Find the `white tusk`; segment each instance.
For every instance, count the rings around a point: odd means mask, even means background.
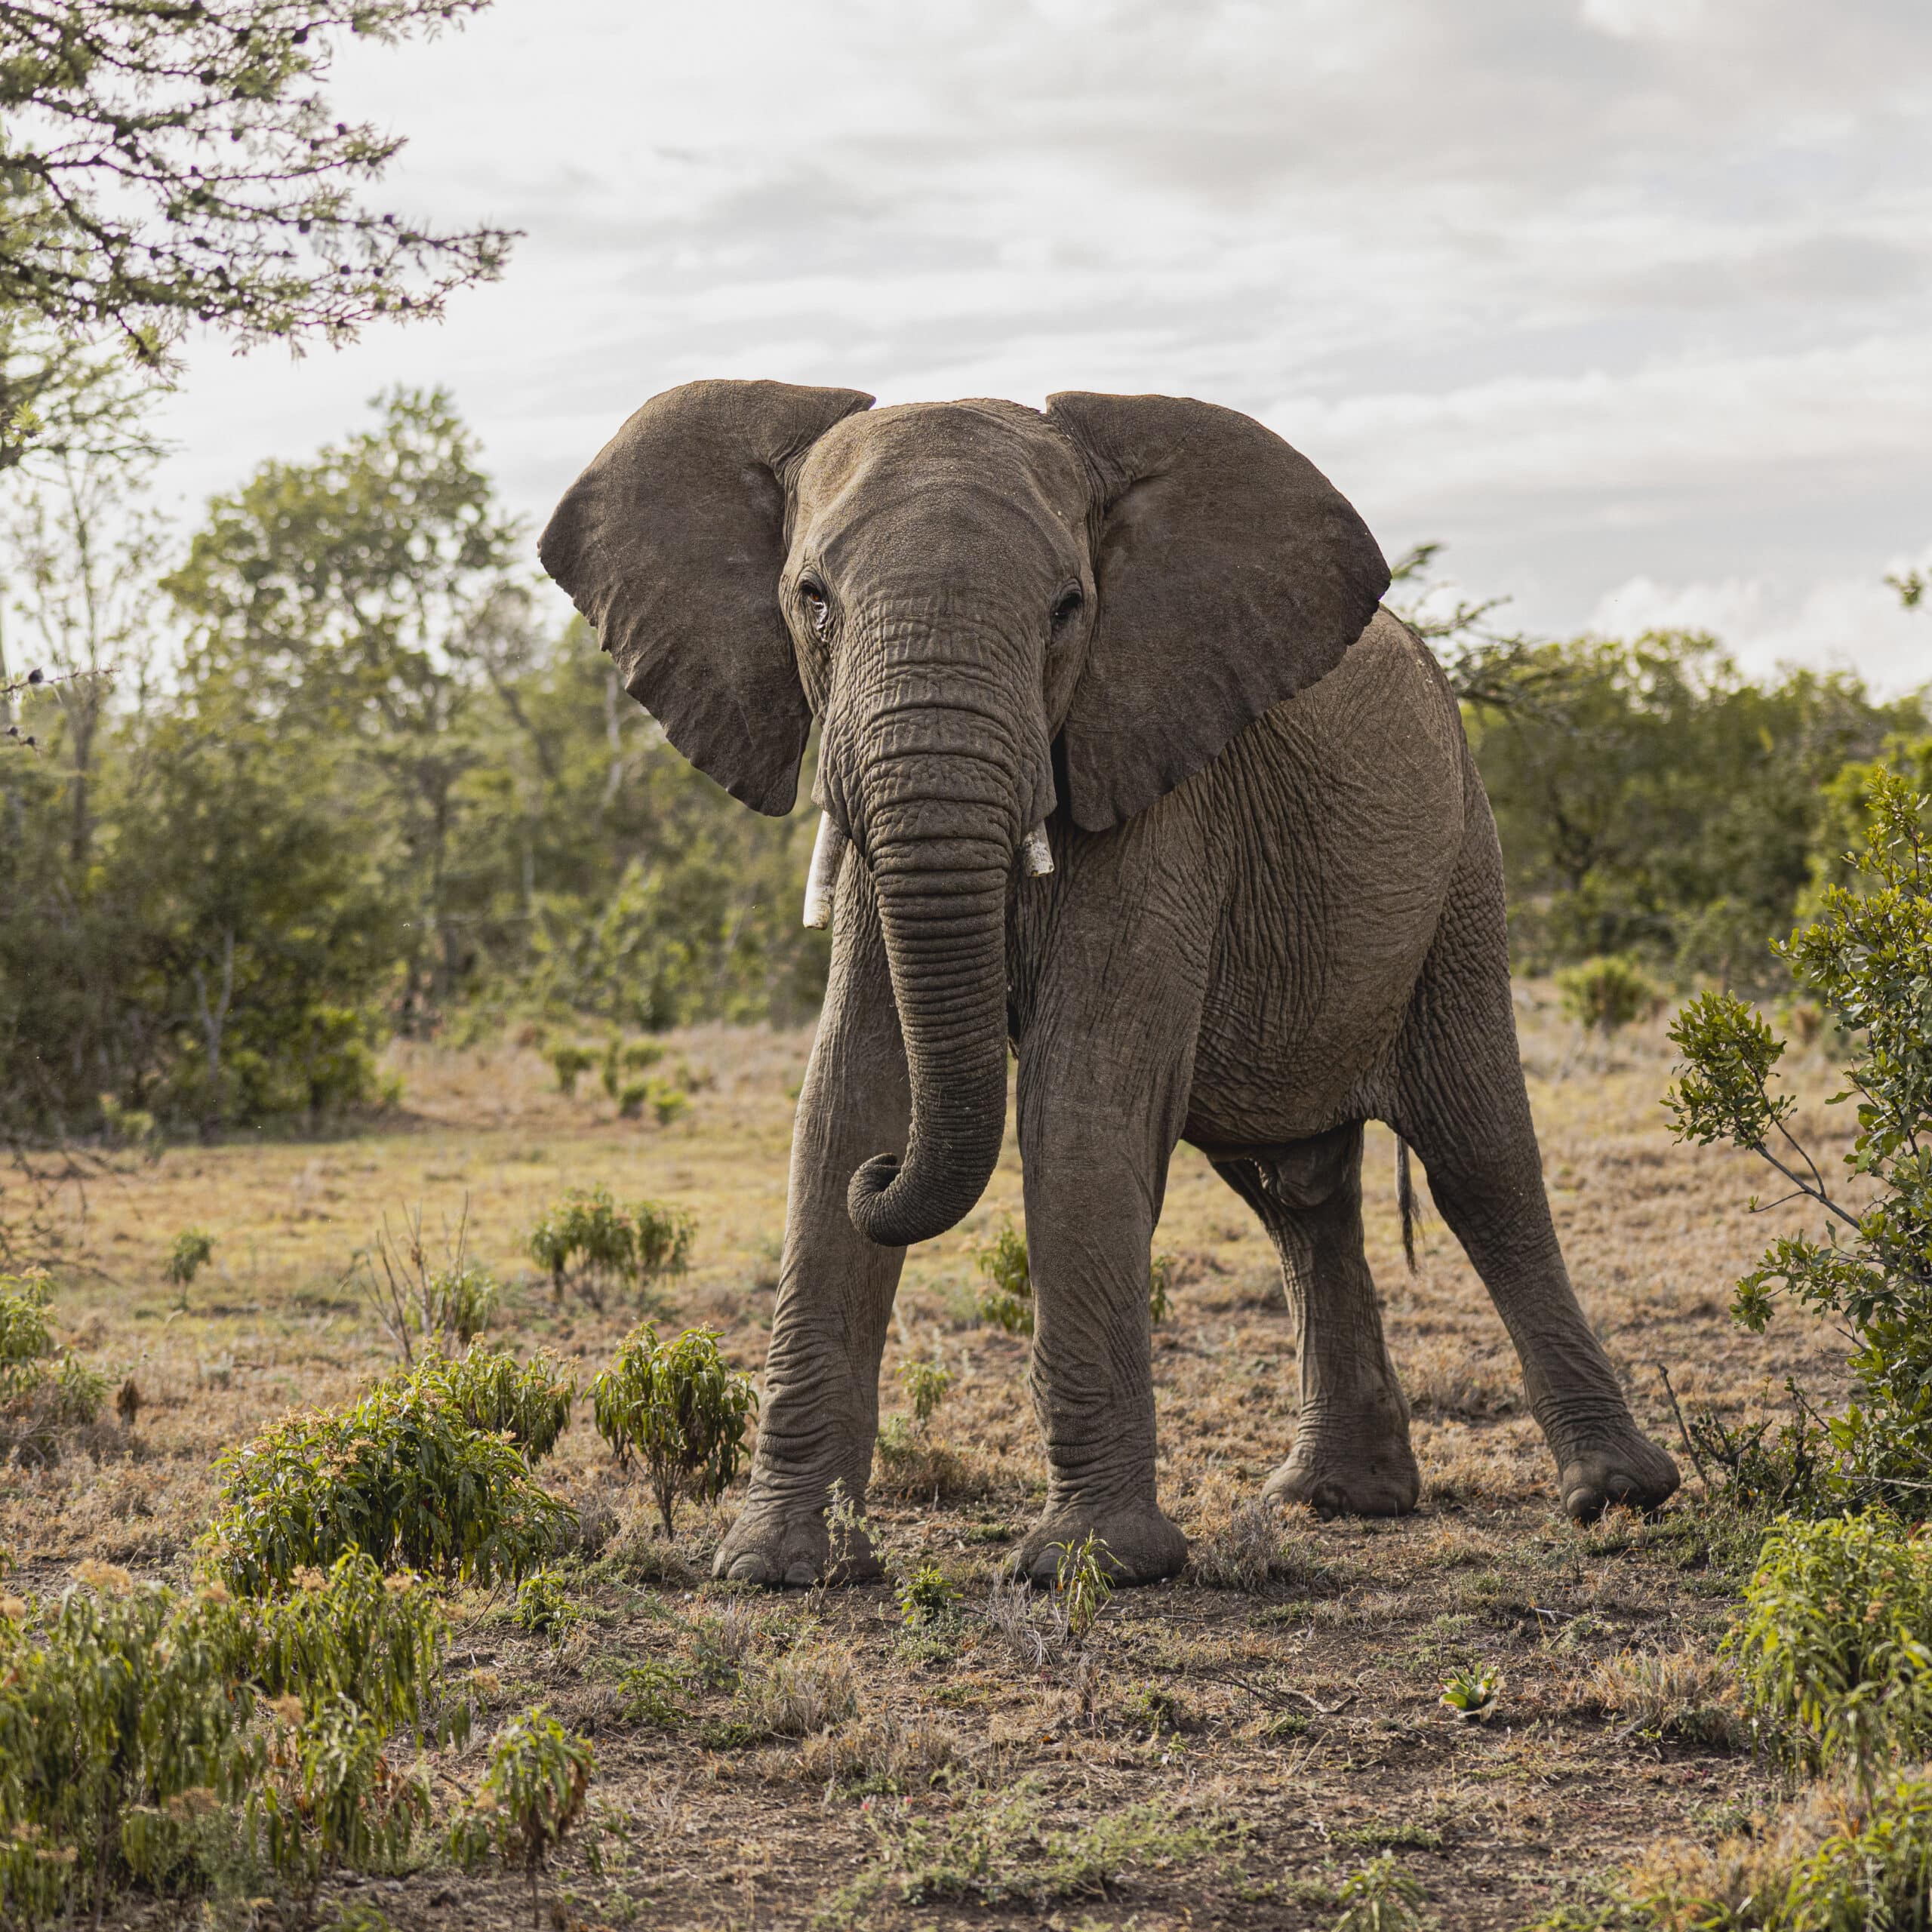
[[[1020,853],[1023,871],[1027,876],[1037,878],[1051,874],[1055,868],[1044,820],[1022,841]]]
[[[803,924],[807,929],[824,930],[830,927],[837,884],[848,840],[828,813],[823,814],[817,829],[804,899]]]

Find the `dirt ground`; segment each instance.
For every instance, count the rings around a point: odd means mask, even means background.
[[[900,1363],[936,1358],[957,1377],[930,1431],[876,1474],[868,1515],[900,1574],[933,1563],[960,1594],[952,1614],[910,1624],[888,1586],[751,1597],[703,1580],[736,1494],[660,1543],[641,1485],[620,1478],[590,1425],[588,1401],[541,1476],[583,1511],[586,1546],[563,1567],[583,1617],[560,1638],[523,1635],[501,1597],[460,1596],[454,1663],[483,1714],[477,1740],[438,1774],[472,1780],[496,1717],[541,1702],[595,1742],[592,1817],[551,1876],[543,1911],[554,1924],[712,1927],[827,1924],[1330,1927],[1348,1875],[1392,1850],[1445,1927],[1518,1927],[1665,1835],[1714,1834],[1771,1788],[1727,1731],[1716,1651],[1738,1589],[1738,1543],[1692,1481],[1658,1521],[1568,1526],[1500,1321],[1451,1237],[1432,1218],[1411,1278],[1398,1251],[1389,1137],[1371,1132],[1368,1241],[1426,1481],[1421,1509],[1400,1522],[1293,1521],[1272,1553],[1241,1514],[1294,1435],[1294,1335],[1260,1228],[1192,1149],[1179,1152],[1156,1247],[1175,1257],[1174,1311],[1155,1335],[1164,1504],[1194,1540],[1197,1574],[1114,1598],[1084,1643],[1059,1638],[1048,1604],[995,1594],[1004,1552],[1037,1507],[1044,1474],[1024,1389],[1026,1341],[978,1324],[974,1244],[1020,1208],[1015,1149],[965,1226],[911,1254],[886,1365],[888,1409],[902,1411]],[[215,1457],[291,1404],[345,1398],[394,1358],[349,1270],[377,1226],[419,1207],[430,1230],[467,1215],[469,1250],[509,1283],[499,1337],[571,1358],[586,1385],[638,1310],[556,1303],[522,1252],[529,1224],[566,1185],[597,1182],[690,1208],[700,1223],[694,1267],[654,1302],[660,1322],[715,1327],[737,1364],[761,1366],[773,1303],[792,1113],[809,1035],[717,1028],[671,1037],[699,1084],[689,1115],[667,1128],[619,1119],[592,1075],[566,1100],[534,1049],[395,1050],[404,1112],[371,1131],[325,1142],[257,1141],[131,1156],[71,1201],[59,1317],[75,1346],[147,1399],[131,1432],[50,1469],[0,1474],[0,1532],[16,1590],[54,1591],[90,1555],[155,1576],[184,1572],[218,1486]],[[1752,1338],[1727,1320],[1729,1287],[1786,1216],[1746,1211],[1763,1180],[1742,1157],[1675,1147],[1659,1102],[1671,1063],[1661,1020],[1586,1052],[1541,988],[1524,989],[1519,1018],[1554,1206],[1577,1288],[1647,1428],[1678,1449],[1659,1365],[1684,1404],[1737,1420],[1781,1411],[1786,1374],[1829,1390],[1837,1357],[1829,1334],[1792,1317]],[[343,1892],[397,1927],[525,1923],[531,1903],[519,1880],[463,1878],[435,1865]],[[1480,1665],[1502,1679],[1490,1721],[1462,1721],[1439,1701],[1445,1675]],[[215,1235],[214,1260],[184,1297],[162,1275],[175,1234],[193,1226]],[[1827,1069],[1797,1068],[1822,1161]]]

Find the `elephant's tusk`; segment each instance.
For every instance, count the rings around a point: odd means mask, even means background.
[[[1020,849],[1023,868],[1026,876],[1036,878],[1051,874],[1055,868],[1044,820],[1023,839]]]
[[[803,925],[809,930],[825,930],[831,926],[833,903],[839,873],[848,840],[828,813],[822,814],[816,836],[804,899]]]

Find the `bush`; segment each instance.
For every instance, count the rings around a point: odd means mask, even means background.
[[[202,1268],[211,1260],[215,1238],[201,1229],[188,1229],[177,1234],[165,1269],[165,1278],[171,1284],[180,1287],[185,1294]]]
[[[1587,1031],[1594,1031],[1607,1040],[1623,1026],[1660,1011],[1664,996],[1635,961],[1626,954],[1591,958],[1558,972],[1554,979],[1564,1011]]]
[[[1872,1204],[1856,1212],[1835,1198],[1820,1169],[1789,1130],[1795,1099],[1772,1086],[1786,1045],[1760,1016],[1731,995],[1709,992],[1684,1005],[1670,1029],[1683,1058],[1668,1098],[1678,1137],[1703,1145],[1721,1142],[1755,1153],[1835,1223],[1831,1240],[1780,1237],[1737,1289],[1733,1314],[1746,1328],[1761,1332],[1783,1294],[1850,1331],[1852,1398],[1844,1414],[1827,1420],[1830,1449],[1815,1485],[1825,1506],[1844,1509],[1878,1502],[1915,1518],[1932,1507],[1932,836],[1926,828],[1932,800],[1915,796],[1896,775],[1880,771],[1872,781],[1872,826],[1854,863],[1861,890],[1827,886],[1817,918],[1773,949],[1851,1045],[1841,1100],[1857,1095],[1858,1131],[1846,1165],[1877,1189]]]
[[[899,1377],[911,1406],[915,1428],[922,1433],[927,1429],[954,1381],[954,1374],[938,1361],[905,1361],[900,1368]]]
[[[1420,1884],[1404,1870],[1392,1852],[1385,1851],[1346,1878],[1337,1895],[1344,1909],[1335,1927],[1335,1932],[1405,1932],[1418,1924],[1416,1911],[1425,1897]]]
[[[584,1610],[572,1599],[560,1574],[546,1567],[533,1572],[524,1579],[518,1590],[515,1616],[518,1627],[526,1633],[560,1642],[584,1620]]]
[[[595,1051],[572,1043],[553,1048],[549,1057],[557,1080],[558,1091],[567,1097],[574,1097],[577,1081],[584,1072],[598,1063]]]
[[[112,1893],[135,1884],[165,1894],[201,1888],[220,1873],[257,1860],[309,1891],[330,1864],[393,1863],[427,1818],[427,1789],[389,1764],[384,1743],[398,1727],[420,1724],[444,1650],[445,1623],[432,1595],[408,1579],[385,1579],[367,1557],[353,1556],[278,1598],[238,1604],[217,1586],[184,1597],[97,1564],[82,1566],[84,1588],[0,1624],[0,1909],[8,1923],[35,1923],[86,1906],[98,1917]],[[462,1712],[435,1737],[461,1734]]]
[[[976,1265],[989,1284],[979,1303],[980,1318],[1010,1334],[1032,1335],[1035,1324],[1029,1260],[1026,1238],[1008,1220],[977,1252]]]
[[[486,1585],[500,1577],[518,1580],[550,1557],[572,1517],[568,1507],[534,1483],[524,1453],[501,1435],[472,1425],[453,1404],[433,1363],[417,1376],[383,1383],[346,1411],[295,1412],[220,1463],[226,1477],[219,1509],[205,1540],[213,1560],[230,1588],[253,1595],[285,1584],[301,1568],[328,1566],[349,1551],[363,1550],[386,1567],[401,1565]]]
[[[751,1378],[731,1370],[718,1350],[718,1337],[712,1331],[687,1330],[673,1343],[660,1344],[655,1328],[648,1324],[633,1331],[592,1386],[596,1426],[623,1467],[633,1453],[642,1462],[660,1512],[664,1537],[674,1534],[674,1505],[680,1493],[704,1502],[715,1500],[734,1478],[742,1460],[749,1422],[758,1404]]]
[[[1810,1524],[1787,1518],[1771,1528],[1746,1594],[1743,1617],[1727,1644],[1737,1657],[1752,1715],[1792,1755],[1815,1769],[1845,1762],[1868,1781],[1881,1761],[1892,1755],[1921,1756],[1932,1747],[1932,1540],[1910,1533],[1889,1513],[1875,1510],[1854,1518]]]
[[[1710,1849],[1681,1841],[1664,1843],[1616,1883],[1601,1904],[1561,1909],[1540,1921],[1531,1932],[1872,1932],[1881,1927],[1924,1932],[1932,1878],[1932,1783],[1915,1773],[1900,1777],[1869,1794],[1832,1784],[1814,1786],[1799,1799]]]
[[[571,1734],[539,1709],[507,1721],[498,1734],[477,1798],[461,1810],[451,1827],[448,1842],[451,1857],[466,1870],[473,1870],[494,1852],[505,1869],[523,1869],[530,1885],[534,1923],[538,1923],[539,1881],[551,1851],[569,1832],[581,1814],[595,1760],[589,1742]]]
[[[561,1297],[567,1276],[573,1273],[596,1305],[595,1284],[619,1285],[633,1280],[641,1285],[654,1278],[684,1273],[697,1230],[694,1217],[662,1204],[646,1201],[620,1209],[607,1189],[600,1185],[587,1190],[572,1189],[538,1221],[528,1238],[529,1253],[551,1275],[554,1292]]]
[[[958,1591],[936,1564],[923,1564],[906,1577],[897,1592],[897,1599],[902,1617],[909,1625],[919,1626],[942,1620],[952,1614],[958,1601]]]
[[[48,1316],[53,1290],[45,1275],[0,1275],[0,1463],[13,1456],[26,1462],[49,1463],[58,1459],[62,1432],[95,1422],[106,1393],[107,1379],[57,1345]]]
[[[466,1251],[467,1208],[453,1236],[445,1229],[445,1258],[441,1267],[432,1263],[424,1237],[420,1206],[405,1214],[401,1234],[393,1233],[386,1217],[367,1250],[357,1257],[365,1278],[365,1292],[377,1318],[401,1354],[405,1366],[413,1365],[418,1349],[435,1354],[466,1347],[488,1327],[500,1295],[499,1286],[489,1272],[467,1260]]]

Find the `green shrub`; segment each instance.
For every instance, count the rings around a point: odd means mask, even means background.
[[[646,1094],[658,1126],[668,1127],[687,1112],[691,1104],[688,1092],[660,1080],[648,1082]]]
[[[617,1097],[620,1118],[632,1119],[639,1118],[654,1082],[641,1081],[625,1084]]]
[[[1727,1644],[1737,1657],[1752,1713],[1792,1754],[1814,1769],[1847,1762],[1864,1779],[1887,1756],[1923,1756],[1932,1746],[1932,1539],[1911,1534],[1889,1512],[1874,1510],[1856,1517],[1810,1524],[1788,1518],[1772,1527],[1746,1594],[1743,1615]]]
[[[88,1907],[97,1918],[114,1893],[137,1884],[165,1894],[202,1888],[217,1875],[259,1863],[309,1893],[329,1865],[394,1863],[427,1819],[427,1789],[389,1762],[385,1743],[401,1726],[423,1727],[445,1643],[443,1616],[432,1594],[409,1579],[384,1578],[367,1557],[352,1556],[281,1596],[238,1604],[217,1586],[188,1595],[142,1586],[103,1564],[81,1566],[84,1587],[0,1623],[0,1919],[28,1924]],[[436,1739],[461,1734],[461,1712],[430,1730]]]
[[[106,1378],[57,1344],[48,1317],[52,1285],[43,1274],[0,1275],[0,1463],[16,1455],[25,1462],[48,1463],[58,1458],[62,1432],[94,1423],[106,1395]]]
[[[468,1209],[453,1235],[445,1229],[445,1257],[441,1266],[430,1260],[420,1206],[405,1213],[400,1235],[392,1230],[386,1217],[368,1248],[356,1257],[365,1279],[365,1291],[380,1322],[395,1343],[406,1366],[413,1365],[419,1349],[435,1355],[466,1347],[488,1327],[501,1291],[490,1272],[469,1260],[465,1252]]]
[[[230,1588],[251,1595],[286,1583],[299,1569],[328,1567],[347,1551],[363,1550],[385,1567],[403,1566],[486,1585],[500,1577],[519,1580],[554,1552],[572,1512],[533,1482],[524,1453],[501,1435],[472,1425],[445,1396],[434,1363],[417,1377],[381,1383],[347,1410],[295,1411],[218,1464],[225,1477],[220,1508],[205,1540],[213,1560]]]
[[[561,1296],[567,1277],[573,1273],[595,1300],[595,1286],[638,1283],[685,1272],[696,1232],[695,1217],[658,1202],[638,1201],[620,1209],[607,1189],[600,1184],[589,1189],[571,1189],[537,1222],[528,1238],[529,1253],[552,1276],[554,1292]]]
[[[1062,1545],[1054,1585],[1055,1614],[1064,1637],[1075,1641],[1083,1641],[1104,1610],[1112,1593],[1112,1561],[1106,1543],[1091,1531],[1080,1543]]]
[[[958,1601],[958,1591],[936,1564],[923,1564],[906,1576],[898,1589],[897,1599],[902,1617],[908,1624],[918,1626],[941,1620],[952,1614]]]
[[[1712,1847],[1669,1839],[1611,1885],[1600,1903],[1562,1908],[1538,1921],[1531,1932],[1924,1932],[1932,1921],[1932,1783],[1915,1772],[1889,1780],[1869,1793],[1833,1783],[1820,1784]]]
[[[392,1378],[389,1386],[417,1388],[429,1394],[476,1431],[507,1436],[531,1465],[548,1456],[569,1422],[576,1392],[575,1381],[546,1349],[525,1364],[503,1351],[473,1346],[464,1355],[452,1359],[432,1358],[412,1377]]]
[[[518,1627],[526,1633],[560,1642],[584,1620],[585,1611],[571,1596],[561,1576],[554,1570],[546,1568],[534,1571],[523,1580],[518,1589],[515,1614]]]
[[[720,1495],[737,1472],[757,1398],[751,1378],[731,1369],[718,1351],[716,1333],[702,1330],[685,1331],[673,1343],[660,1343],[654,1327],[647,1324],[633,1331],[592,1386],[596,1426],[623,1467],[634,1453],[642,1463],[659,1509],[664,1537],[672,1536],[674,1505],[680,1493],[706,1502]]]
[[[1625,954],[1592,958],[1559,971],[1554,979],[1564,1011],[1586,1030],[1596,1032],[1606,1040],[1625,1026],[1655,1014],[1661,1008],[1664,995],[1635,960]]]
[[[1737,1288],[1733,1313],[1746,1327],[1761,1332],[1786,1294],[1850,1332],[1852,1396],[1844,1414],[1826,1420],[1830,1446],[1815,1484],[1820,1504],[1838,1509],[1880,1502],[1912,1518],[1932,1509],[1932,801],[1915,795],[1900,778],[1881,769],[1872,780],[1872,823],[1863,851],[1852,857],[1860,890],[1828,885],[1816,918],[1773,949],[1850,1044],[1842,1100],[1857,1095],[1858,1129],[1846,1166],[1876,1189],[1870,1204],[1856,1211],[1839,1201],[1789,1125],[1797,1102],[1773,1084],[1786,1046],[1759,1015],[1730,995],[1709,992],[1684,1005],[1670,1030],[1683,1057],[1668,1098],[1678,1137],[1703,1145],[1722,1142],[1755,1153],[1834,1223],[1831,1239],[1781,1236]]]
[[[1418,1924],[1416,1910],[1425,1897],[1420,1885],[1401,1865],[1392,1852],[1385,1852],[1345,1878],[1337,1897],[1345,1909],[1335,1923],[1335,1932],[1404,1932]]]
[[[581,1814],[595,1762],[589,1742],[571,1734],[539,1709],[507,1721],[498,1734],[477,1798],[460,1812],[450,1831],[451,1856],[466,1870],[473,1870],[493,1853],[505,1869],[521,1869],[530,1884],[534,1924],[538,1922],[538,1884],[550,1853],[571,1830]]]
[[[940,1362],[910,1360],[900,1365],[899,1378],[909,1399],[916,1428],[922,1433],[929,1426],[955,1378]]]
[[[211,1260],[215,1238],[201,1229],[187,1229],[177,1234],[165,1268],[165,1278],[170,1284],[180,1288],[185,1294],[202,1268]]]
[[[1150,1265],[1149,1284],[1149,1312],[1151,1324],[1158,1326],[1165,1321],[1171,1310],[1171,1297],[1177,1260],[1171,1254],[1161,1253],[1153,1255]]]
[[[558,1091],[567,1097],[574,1097],[578,1078],[598,1062],[595,1051],[574,1044],[565,1044],[552,1048],[549,1055],[550,1063],[556,1077]]]
[[[988,1284],[978,1303],[980,1318],[1010,1334],[1031,1335],[1035,1323],[1026,1238],[1008,1221],[988,1241],[980,1244],[976,1258],[977,1266]]]

